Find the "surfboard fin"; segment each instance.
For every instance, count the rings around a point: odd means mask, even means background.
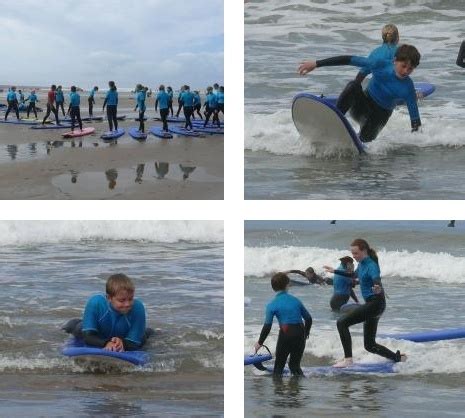
[[[463,41],[460,47],[459,52],[457,58],[456,64],[461,67],[464,68],[465,68],[465,41]]]

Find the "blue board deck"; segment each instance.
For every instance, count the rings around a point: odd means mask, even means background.
[[[65,345],[62,350],[62,354],[68,357],[97,360],[100,358],[103,360],[107,359],[111,359],[133,364],[134,365],[144,365],[149,362],[150,358],[147,352],[143,351],[138,351],[116,352],[106,350],[99,348],[88,346],[82,340],[75,338],[71,338]]]
[[[427,331],[409,333],[397,334],[382,334],[378,337],[406,340],[414,342],[428,342],[445,340],[465,338],[465,328],[456,328],[452,329],[448,329]]]
[[[325,366],[303,367],[301,368],[305,376],[315,376],[319,375],[324,376],[328,376],[348,374],[386,374],[397,373],[394,367],[396,363],[392,362],[383,362],[381,363],[354,363],[352,366],[344,368],[336,368],[332,366]],[[267,367],[264,371],[268,374],[273,374],[273,367]],[[290,376],[290,371],[287,367],[284,371],[283,376]]]
[[[199,133],[192,130],[187,130],[181,127],[175,126],[170,126],[169,129],[170,132],[180,135],[187,136],[191,136],[196,137],[201,135]]]
[[[160,138],[167,139],[173,138],[173,135],[168,132],[164,131],[163,131],[162,127],[151,127],[149,130],[150,133]]]
[[[121,128],[117,128],[119,129],[111,131],[106,131],[105,133],[101,135],[101,139],[106,140],[113,140],[118,138],[124,135],[125,134],[125,130]]]
[[[128,132],[130,136],[134,139],[141,141],[143,141],[147,139],[147,132],[141,133],[137,127],[131,127]]]
[[[271,354],[266,354],[244,355],[244,365],[251,365],[264,362],[265,361],[271,360],[272,358]]]

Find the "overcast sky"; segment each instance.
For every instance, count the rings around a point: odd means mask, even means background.
[[[0,12],[0,54],[2,61],[0,68],[0,84],[39,85],[61,84],[65,86],[75,85],[86,88],[95,85],[105,89],[109,80],[114,80],[119,87],[133,87],[137,82],[154,88],[162,83],[178,88],[182,84],[188,84],[195,88],[202,88],[215,82],[223,84],[223,0],[68,0],[40,2],[36,0],[2,1]]]

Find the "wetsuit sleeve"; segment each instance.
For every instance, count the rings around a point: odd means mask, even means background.
[[[346,277],[354,278],[355,277],[355,273],[351,273],[343,270],[334,270],[334,274],[340,275]]]
[[[98,335],[97,331],[91,331],[83,331],[84,340],[87,345],[91,345],[92,346],[101,348],[105,347],[105,346],[109,340],[103,338]]]
[[[124,338],[124,342],[135,345],[140,347],[142,345],[145,332],[146,324],[146,320],[145,309],[143,303],[138,300],[134,303],[131,314],[131,326],[126,337]]]
[[[421,122],[418,108],[416,94],[414,86],[412,81],[411,91],[406,101],[406,102],[410,117],[411,123],[412,132],[417,131],[420,126],[421,126]]]
[[[310,314],[306,308],[301,303],[301,314],[305,321],[305,337],[308,338],[312,324],[312,318]]]
[[[316,67],[331,66],[351,65],[351,60],[352,56],[335,56],[337,57],[333,57],[316,61]]]
[[[98,299],[94,296],[87,301],[84,312],[83,317],[83,321],[82,326],[83,332],[90,331],[94,331],[98,334]]]
[[[374,263],[370,266],[369,273],[371,278],[374,284],[378,284],[381,285],[381,277],[380,270],[378,264]]]
[[[272,326],[273,318],[274,314],[271,306],[268,304],[266,308],[265,319],[264,325],[263,325],[258,342],[261,346],[262,345],[271,330]]]

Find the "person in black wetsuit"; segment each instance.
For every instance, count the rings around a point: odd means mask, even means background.
[[[289,367],[292,374],[298,376],[303,375],[300,365],[306,343],[306,339],[308,339],[312,323],[312,317],[300,300],[293,296],[287,293],[290,281],[287,275],[281,272],[274,275],[271,280],[271,285],[276,294],[275,298],[266,306],[266,312],[265,321],[259,339],[255,345],[255,353],[262,346],[271,329],[274,315],[278,320],[280,329],[276,348],[274,370],[273,374],[277,377],[282,375],[286,362],[289,356]],[[303,318],[305,325],[301,322]]]
[[[284,272],[284,274],[298,274],[304,277],[308,280],[308,283],[296,282],[298,281],[291,280],[291,283],[299,285],[299,284],[332,284],[332,282],[331,278],[331,283],[328,283],[328,279],[325,278],[319,275],[317,275],[312,267],[308,267],[305,271],[297,270],[289,270]]]
[[[461,44],[457,58],[456,63],[459,66],[463,68],[465,68],[465,42],[464,40]]]
[[[349,327],[359,323],[364,323],[364,346],[366,350],[392,360],[396,362],[405,361],[406,356],[399,351],[394,352],[383,346],[376,343],[376,334],[379,320],[385,309],[386,305],[384,290],[381,283],[380,271],[376,252],[371,248],[365,240],[361,239],[356,239],[351,244],[351,250],[353,258],[358,262],[358,266],[354,273],[349,273],[340,270],[336,270],[329,266],[324,266],[325,270],[337,274],[350,277],[350,276],[359,278],[361,290],[365,303],[345,314],[341,315],[337,321],[337,327],[344,350],[344,359],[336,363],[334,367],[341,368],[348,367],[353,364],[352,355],[352,342]]]

